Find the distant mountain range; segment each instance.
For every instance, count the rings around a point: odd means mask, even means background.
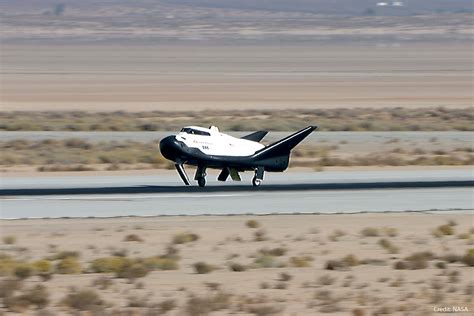
[[[33,40],[115,41],[131,40],[200,41],[258,41],[343,41],[350,40],[363,41],[372,40],[381,41],[472,40],[472,24],[473,0],[409,0],[405,1],[369,0],[163,0],[105,0],[101,1],[83,0],[0,0],[0,22],[2,41]]]
[[[47,10],[52,6],[60,4],[70,7],[76,7],[93,9],[103,7],[131,6],[145,8],[152,8],[158,5],[177,6],[185,6],[189,8],[204,8],[250,10],[281,12],[299,12],[320,14],[353,15],[361,14],[368,9],[373,9],[378,14],[403,15],[451,12],[449,13],[474,12],[474,5],[472,0],[399,0],[395,1],[391,0],[296,0],[164,0],[160,1],[148,0],[104,0],[100,1],[86,0],[79,1],[75,0],[0,0],[0,8],[4,14],[27,12],[34,10]]]
[[[416,14],[438,12],[473,12],[473,1],[469,0],[410,0],[406,1],[366,0],[359,0],[355,1],[351,0],[169,0],[163,2],[178,4],[183,4],[198,7],[223,8],[228,8],[244,10],[261,10],[291,12],[308,12],[322,14],[339,14],[346,15],[359,14],[369,8],[377,9],[380,14]],[[388,5],[376,5],[383,3],[384,2]]]

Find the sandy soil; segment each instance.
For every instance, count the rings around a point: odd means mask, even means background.
[[[2,70],[1,83],[2,87],[1,110],[68,110],[111,111],[180,110],[277,108],[281,109],[335,107],[385,107],[392,106],[415,107],[443,106],[450,107],[464,107],[472,105],[472,47],[468,44],[411,44],[394,47],[378,47],[373,44],[362,45],[295,45],[225,46],[211,45],[207,46],[159,45],[121,47],[111,44],[54,46],[3,45],[1,50]]]
[[[358,307],[364,316],[387,312],[397,315],[434,315],[437,307],[462,306],[474,310],[472,296],[473,270],[460,262],[446,263],[446,269],[434,267],[447,254],[463,255],[474,244],[472,214],[445,214],[397,213],[393,214],[298,215],[266,216],[225,216],[84,219],[26,220],[1,221],[1,235],[14,235],[18,239],[15,245],[1,245],[1,252],[28,260],[43,258],[61,250],[79,251],[83,267],[95,258],[109,256],[113,251],[126,249],[129,257],[146,257],[163,253],[176,233],[191,232],[199,235],[199,240],[175,246],[179,249],[179,269],[172,271],[154,271],[133,283],[112,277],[113,284],[105,290],[96,289],[105,300],[115,307],[136,311],[136,315],[147,308],[125,308],[132,297],[143,298],[149,305],[173,298],[178,306],[166,315],[182,315],[191,293],[204,297],[212,296],[209,283],[218,283],[221,290],[232,295],[224,309],[211,315],[248,315],[253,306],[272,306],[282,310],[280,315],[316,315],[327,312],[346,316]],[[77,275],[56,275],[49,281],[44,282],[52,296],[49,309],[64,315],[67,310],[57,304],[67,293],[84,288],[92,288],[91,282],[98,278],[100,274],[81,274]],[[227,267],[230,262],[252,265],[260,249],[287,248],[286,254],[273,258],[286,266],[281,268],[251,268],[242,272],[232,272]],[[394,263],[416,252],[431,251],[438,259],[428,260],[428,267],[418,270],[394,270]],[[356,256],[358,260],[373,259],[377,261],[345,268],[339,271],[324,269],[328,260],[339,259],[350,254]],[[432,230],[452,220],[455,236],[433,237]],[[267,237],[266,241],[255,241],[254,235],[257,229],[246,227],[245,222],[250,219],[257,220]],[[192,265],[200,260],[216,266],[217,270],[207,274],[196,274]],[[309,267],[296,267],[291,264],[291,257],[310,256]],[[399,249],[399,253],[390,253],[377,244],[384,237]],[[361,230],[367,227],[379,228],[381,235],[374,237],[361,236]],[[124,242],[124,236],[134,233],[140,236],[144,242]],[[40,282],[35,276],[24,281],[27,288]],[[281,281],[281,272],[291,275],[290,280]],[[390,236],[386,236],[386,227],[394,228]],[[458,238],[458,233],[467,233],[467,239]],[[456,313],[463,316],[469,313]]]

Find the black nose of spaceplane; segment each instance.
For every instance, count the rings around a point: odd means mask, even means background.
[[[160,150],[163,156],[168,159],[171,160],[175,160],[175,159],[179,154],[180,149],[181,147],[178,143],[175,137],[176,136],[167,136],[160,141]]]

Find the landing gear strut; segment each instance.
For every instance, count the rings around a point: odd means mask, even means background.
[[[188,177],[185,171],[183,164],[181,164],[177,163],[176,165],[175,163],[175,167],[178,173],[185,185],[190,185],[190,182]]]
[[[252,185],[255,187],[259,187],[261,184],[263,180],[264,173],[264,169],[263,167],[259,167],[255,169],[255,174],[252,180]]]
[[[196,173],[194,179],[197,180],[199,187],[205,187],[206,183],[206,179],[205,178],[207,174],[206,173],[206,167],[198,166],[196,170]]]

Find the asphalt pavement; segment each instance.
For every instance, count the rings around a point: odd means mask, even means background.
[[[293,172],[267,174],[262,187],[255,189],[250,184],[251,173],[244,173],[241,183],[230,182],[220,183],[215,180],[216,174],[212,173],[208,176],[208,185],[205,189],[195,186],[185,187],[177,175],[171,172],[151,174],[146,176],[98,176],[50,177],[3,177],[0,192],[0,218],[86,217],[141,216],[170,215],[196,215],[211,214],[230,215],[234,214],[311,213],[382,212],[399,211],[456,211],[469,212],[474,208],[473,201],[474,180],[471,168],[456,168],[443,170],[371,171]]]

